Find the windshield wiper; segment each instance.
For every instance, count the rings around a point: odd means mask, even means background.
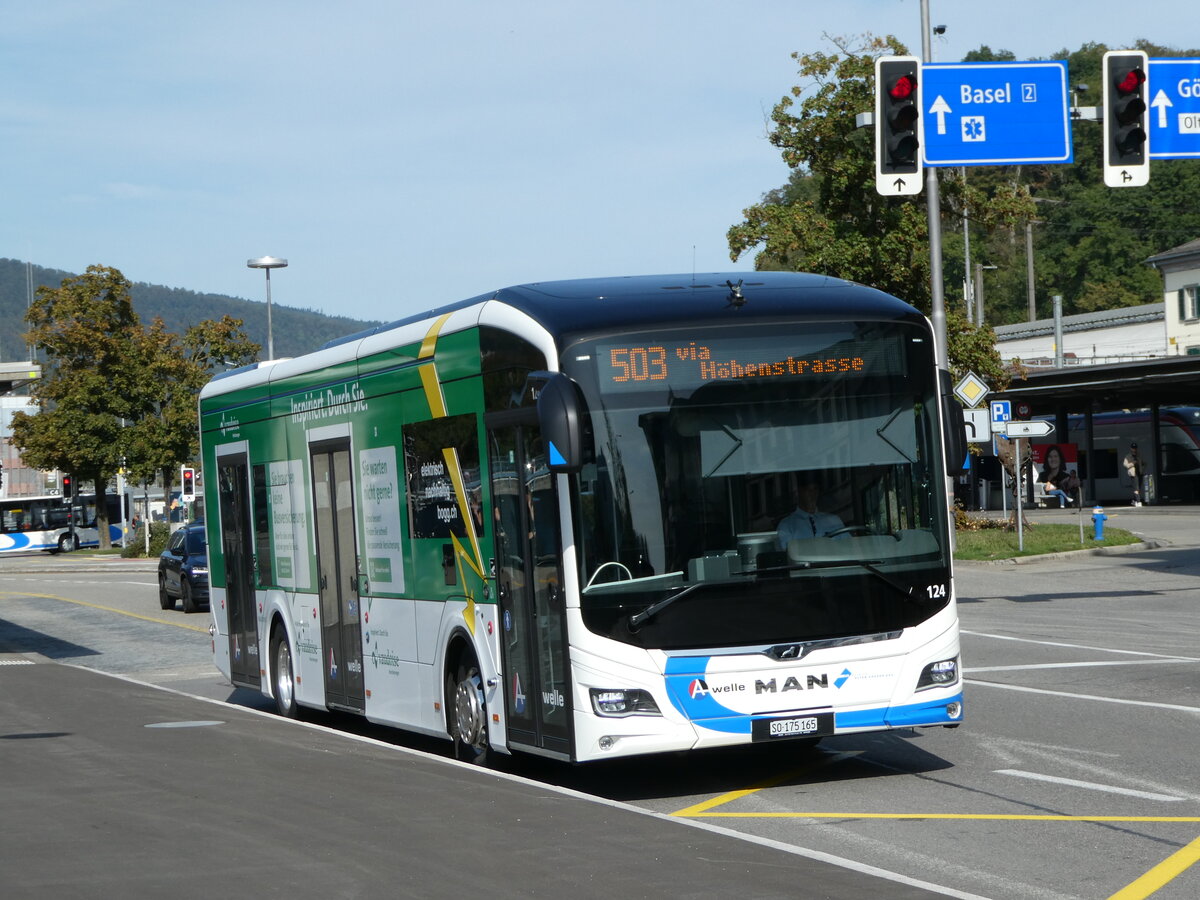
[[[643,623],[679,599],[706,583],[707,582],[698,581],[685,587],[648,607],[641,612],[629,617],[628,623],[631,630],[635,630]]]
[[[813,569],[855,566],[863,569],[881,581],[910,602],[920,605],[920,601],[914,597],[912,587],[906,588],[877,567],[874,562],[854,559],[840,559],[838,560],[827,560],[811,561],[793,564],[786,566],[758,570],[759,573],[770,572],[783,572],[795,570]]]

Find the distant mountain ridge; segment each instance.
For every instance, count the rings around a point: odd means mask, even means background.
[[[247,335],[262,346],[265,358],[267,339],[267,304],[224,295],[200,293],[189,290],[137,282],[133,284],[130,292],[134,308],[145,326],[156,317],[162,318],[168,330],[181,335],[191,326],[207,319],[218,319],[226,314],[242,320]],[[24,318],[29,300],[39,286],[59,287],[63,280],[78,274],[29,264],[23,261],[0,258],[0,361],[28,360],[28,351],[21,337],[27,328]],[[315,350],[327,342],[381,323],[377,321],[360,320],[289,307],[272,303],[272,326],[275,354],[278,358],[296,356]]]

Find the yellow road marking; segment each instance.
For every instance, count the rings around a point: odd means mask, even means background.
[[[1112,895],[1108,900],[1141,900],[1151,895],[1171,881],[1200,859],[1200,838],[1197,838],[1123,889]]]
[[[1138,816],[998,814],[932,813],[873,813],[851,812],[705,812],[703,803],[675,813],[671,815],[711,818],[823,818],[854,819],[921,820],[1040,821],[1065,822],[1172,823],[1200,823],[1200,816]],[[757,789],[738,792],[732,792],[719,798],[722,802],[752,793]]]
[[[145,621],[168,625],[207,634],[208,628],[152,617],[115,608],[64,597],[56,595],[0,590],[0,595],[15,597],[30,597],[55,600],[102,611],[110,612]]]
[[[799,776],[804,775],[844,759],[859,755],[863,751],[849,751],[828,755],[802,768],[790,771],[761,782],[750,788],[729,792],[670,814],[677,817],[691,817],[705,815],[721,816],[725,815],[738,816],[743,814],[709,813],[707,811],[717,806],[728,803],[767,788],[773,787]]]

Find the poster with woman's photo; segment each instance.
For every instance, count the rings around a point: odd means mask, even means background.
[[[1072,443],[1060,444],[1033,444],[1031,448],[1036,481],[1046,486],[1046,492],[1061,491],[1066,494],[1072,504],[1077,503],[1080,484],[1078,469],[1078,454],[1077,445]]]

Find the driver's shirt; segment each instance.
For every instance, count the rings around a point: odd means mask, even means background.
[[[789,540],[806,539],[825,536],[843,527],[843,522],[836,514],[821,512],[811,512],[798,508],[780,522],[777,532],[778,549],[786,550]]]

